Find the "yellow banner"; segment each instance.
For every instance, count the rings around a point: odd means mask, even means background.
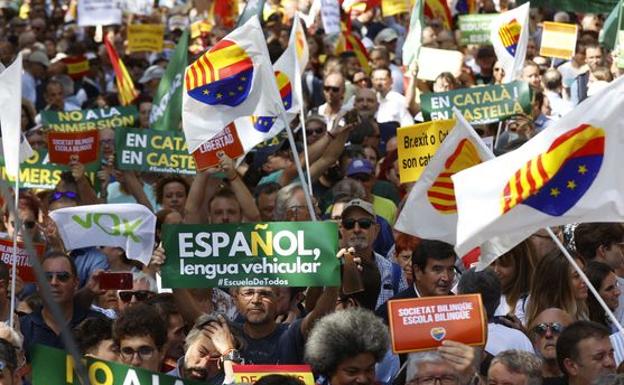
[[[407,0],[383,0],[381,5],[382,9],[382,13],[384,17],[387,17],[403,13],[408,13],[410,10],[410,2]]]
[[[237,383],[254,383],[264,376],[271,374],[280,374],[290,376],[297,378],[305,383],[305,385],[316,385],[309,365],[234,365],[234,376]]]
[[[454,125],[456,120],[450,120],[437,120],[423,123],[412,126],[402,127],[397,130],[398,153],[399,173],[401,183],[416,182],[433,156]]]
[[[544,22],[540,50],[540,56],[544,56],[565,59],[571,59],[575,52],[577,37],[577,25],[573,24],[550,22]]]
[[[128,27],[128,50],[130,53],[135,52],[160,52],[163,50],[164,42],[164,34],[165,28],[164,24],[130,24]]]

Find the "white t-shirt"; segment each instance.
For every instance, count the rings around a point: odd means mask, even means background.
[[[378,123],[382,123],[394,121],[400,123],[400,126],[407,126],[415,124],[413,118],[407,108],[406,100],[404,96],[394,91],[389,91],[384,98],[378,92],[378,98],[379,106],[376,118]]]
[[[487,343],[484,350],[494,356],[503,351],[513,349],[525,351],[534,354],[534,349],[528,337],[519,330],[507,327],[503,325],[494,323],[488,323],[488,334]]]

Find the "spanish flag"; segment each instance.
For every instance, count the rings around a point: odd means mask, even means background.
[[[425,5],[424,14],[430,19],[437,19],[441,21],[444,28],[452,31],[453,22],[452,21],[452,16],[449,8],[445,0],[425,0]]]
[[[359,38],[350,31],[343,31],[340,35],[338,41],[335,51],[335,54],[338,55],[346,51],[353,51],[355,54],[359,62],[361,67],[366,73],[370,73],[371,70],[369,62],[369,56],[367,50]]]
[[[138,93],[130,76],[124,64],[119,57],[114,47],[109,41],[107,36],[105,34],[104,39],[105,46],[115,73],[116,79],[116,83],[118,91],[120,104],[125,106],[130,104],[138,97]]]
[[[212,17],[212,20],[216,23],[218,19],[224,27],[228,28],[232,28],[236,23],[239,16],[239,12],[238,1],[224,0],[213,0],[209,13]]]

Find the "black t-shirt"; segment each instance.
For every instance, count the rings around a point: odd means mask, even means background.
[[[241,325],[246,345],[241,351],[241,355],[244,359],[246,364],[299,364],[303,362],[303,357],[305,340],[301,332],[301,327],[302,319],[298,319],[290,324],[279,324],[273,333],[261,339],[254,339],[246,335]]]
[[[544,377],[542,380],[542,385],[567,385],[568,381],[562,376],[558,377]]]

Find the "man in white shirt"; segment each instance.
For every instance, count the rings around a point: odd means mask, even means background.
[[[407,126],[415,124],[413,118],[407,108],[407,103],[404,96],[392,90],[392,78],[389,68],[378,68],[372,71],[372,79],[373,87],[377,92],[377,97],[379,102],[379,106],[377,114],[377,123],[383,123],[393,121],[399,122],[401,126]]]
[[[551,68],[546,71],[543,76],[543,82],[545,89],[544,94],[549,100],[551,108],[551,118],[557,120],[572,110],[573,107],[570,101],[562,99],[562,75],[557,69]]]
[[[332,127],[334,121],[339,114],[344,111],[343,104],[345,92],[345,80],[343,76],[340,72],[331,72],[325,76],[323,84],[323,91],[326,102],[318,107],[318,114],[323,116],[325,119],[328,127]]]

